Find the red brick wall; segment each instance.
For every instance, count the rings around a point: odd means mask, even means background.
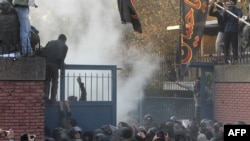
[[[27,133],[35,134],[37,136],[36,140],[40,141],[44,140],[44,122],[45,118],[44,113],[45,108],[44,104],[43,81],[0,81],[0,128],[7,130],[10,128],[14,130],[15,136],[16,141],[20,141],[20,135],[26,132]],[[6,141],[6,138],[0,138],[0,141]]]
[[[246,123],[250,124],[250,83],[216,83],[215,86],[215,99],[214,110],[215,118],[216,120],[221,121],[225,123],[234,123],[239,120],[245,121]]]

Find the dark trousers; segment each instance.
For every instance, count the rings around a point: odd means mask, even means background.
[[[79,100],[82,101],[86,101],[86,97],[87,95],[86,90],[83,83],[79,83],[80,89],[81,91],[81,95]]]
[[[58,87],[58,81],[59,75],[58,70],[59,72],[58,65],[56,64],[47,64],[46,67],[45,85],[45,98],[48,99],[49,99],[49,94],[51,94],[50,99],[52,100],[56,100],[57,91]]]
[[[231,46],[229,45],[232,45],[233,57],[233,61],[237,61],[238,57],[238,33],[236,32],[224,32],[224,41],[225,53],[224,51],[225,56],[225,60],[230,60],[230,48]]]
[[[200,106],[195,106],[195,119],[198,125],[200,122]]]

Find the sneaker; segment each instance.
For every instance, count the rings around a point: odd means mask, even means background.
[[[27,53],[25,54],[21,54],[21,57],[27,57]]]
[[[49,101],[50,106],[51,105],[53,105],[56,101],[57,100],[51,99]]]
[[[238,59],[233,59],[232,62],[232,64],[237,64],[238,63]]]
[[[35,53],[31,52],[27,52],[29,53],[21,54],[21,57],[34,57],[35,55]]]
[[[27,56],[30,57],[35,57],[35,53],[31,52],[30,54],[29,52]]]

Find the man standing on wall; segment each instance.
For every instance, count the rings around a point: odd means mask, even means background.
[[[60,34],[57,40],[53,40],[48,42],[45,47],[44,50],[44,55],[46,59],[46,67],[45,86],[45,101],[49,101],[51,105],[52,104],[56,101],[56,98],[58,86],[59,70],[60,69],[63,67],[65,58],[68,50],[68,46],[66,44],[67,37],[63,34]],[[50,82],[52,83],[51,88],[50,90]],[[49,98],[49,94],[51,94],[50,96],[50,100]]]
[[[19,28],[20,30],[20,34],[21,48],[21,56],[25,57],[28,56],[34,56],[34,53],[31,46],[30,38],[31,26],[29,18],[29,0],[13,0],[13,4],[18,17],[19,22],[20,26]]]
[[[238,41],[239,23],[239,17],[240,19],[243,15],[243,14],[242,10],[236,7],[237,0],[230,0],[230,1],[226,3],[227,9],[229,11],[238,17],[235,17],[230,14],[226,12],[225,11],[223,16],[225,24],[224,35],[225,55],[225,62],[226,64],[230,64],[231,63],[230,58],[230,45],[232,45],[233,55],[232,61],[235,63],[238,61]]]
[[[217,55],[217,58],[220,59],[221,59],[221,55],[223,51],[223,46],[221,45],[225,43],[223,41],[224,35],[224,27],[225,29],[223,16],[224,12],[223,9],[217,6],[216,5],[216,9],[218,10],[214,11],[214,7],[215,7],[214,1],[211,1],[211,6],[209,10],[209,16],[212,16],[217,18],[218,28],[218,32],[216,40],[215,47]],[[223,7],[223,3],[222,2],[218,2],[217,4],[222,7]]]
[[[201,122],[200,121],[200,92],[201,94],[200,86],[201,88],[200,84],[201,86],[200,81],[200,77],[197,77],[195,80],[194,85],[188,85],[181,83],[177,81],[176,80],[176,84],[180,85],[179,86],[184,88],[193,92],[193,97],[195,104],[195,118],[197,123]]]

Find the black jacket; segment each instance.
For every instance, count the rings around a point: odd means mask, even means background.
[[[209,16],[212,16],[217,18],[218,26],[218,31],[220,32],[224,32],[225,24],[224,23],[223,14],[223,10],[219,11],[218,10],[214,11],[214,6],[211,6],[209,10]]]
[[[67,45],[63,42],[59,40],[51,40],[53,41],[49,41],[46,45],[44,49],[44,56],[46,59],[46,63],[49,64],[54,64],[58,65],[58,67],[59,69],[64,62],[64,60],[66,56],[68,49]]]

